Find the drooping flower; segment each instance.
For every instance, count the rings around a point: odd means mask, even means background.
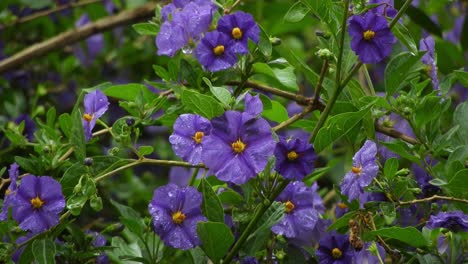
[[[351,48],[358,57],[361,62],[374,64],[381,61],[387,57],[391,53],[393,44],[396,40],[389,27],[387,20],[382,16],[377,15],[372,12],[368,12],[363,15],[354,15],[348,20],[349,24],[349,35],[352,37],[351,42]]]
[[[234,40],[232,40],[226,35],[217,31],[213,31],[205,34],[204,38],[200,42],[195,51],[195,55],[200,64],[201,64],[209,71],[214,72],[222,70],[227,69],[233,66],[237,63],[237,57],[233,49]]]
[[[201,213],[202,194],[192,187],[179,187],[174,184],[169,184],[155,189],[153,197],[149,205],[149,211],[153,219],[154,230],[165,244],[172,247],[185,250],[198,246],[201,242],[197,234],[196,228],[199,221],[208,221]]]
[[[390,17],[392,18],[396,16],[398,10],[394,9],[394,1],[392,0],[370,0],[368,4],[381,4],[377,7],[372,9],[372,12],[379,15]]]
[[[8,208],[14,204],[14,201],[16,193],[18,188],[17,186],[17,182],[19,175],[19,168],[18,164],[14,163],[10,166],[9,173],[10,184],[8,187],[5,193],[2,209],[1,213],[0,214],[0,221],[4,221],[7,219],[8,215]]]
[[[354,263],[370,263],[368,264],[377,263],[375,264],[380,263],[379,258],[371,252],[371,251],[372,243],[365,243],[363,248],[359,251],[355,252]],[[375,243],[375,246],[382,261],[385,260],[386,253],[384,248],[377,243]]]
[[[43,176],[37,177],[33,175],[26,175],[21,181],[14,200],[13,211],[13,218],[18,222],[21,229],[30,231],[34,233],[40,233],[45,231],[58,224],[59,220],[59,215],[65,207],[65,202],[60,183],[48,176]]]
[[[316,255],[319,259],[319,263],[330,264],[344,264],[353,263],[354,250],[349,242],[349,235],[343,235],[332,233],[327,236],[320,239],[318,248],[316,251]]]
[[[174,6],[170,6],[163,11],[163,20],[165,20],[161,26],[160,31],[155,40],[158,49],[157,54],[160,55],[166,55],[172,57],[181,49],[188,45],[193,45],[193,43],[199,40],[202,34],[207,31],[212,21],[213,8],[211,4],[198,4],[194,2],[191,2],[184,4],[181,10],[174,2]],[[170,13],[172,16],[172,20],[167,19]],[[187,50],[191,50],[190,46]]]
[[[315,154],[313,146],[306,141],[297,138],[289,139],[284,138],[280,136],[280,140],[277,144],[274,152],[276,159],[275,170],[283,176],[284,178],[292,180],[302,180],[304,177],[312,172],[314,168],[314,162],[318,155]]]
[[[211,134],[202,143],[204,164],[209,168],[209,172],[217,176],[220,180],[234,183],[240,185],[252,178],[264,169],[267,164],[269,158],[273,153],[275,146],[275,142],[272,135],[271,128],[267,121],[262,118],[255,118],[251,114],[234,111],[226,111],[222,116],[214,118],[212,121],[213,128]]]
[[[354,155],[353,160],[353,165],[351,171],[346,174],[342,183],[341,184],[341,190],[344,195],[348,196],[349,201],[356,199],[360,200],[360,204],[362,207],[364,203],[363,203],[360,198],[366,195],[364,191],[364,187],[368,186],[378,174],[379,167],[378,167],[376,158],[377,150],[376,144],[373,141],[367,140],[361,149]]]
[[[253,116],[257,116],[261,114],[263,110],[263,105],[260,98],[258,94],[254,96],[253,96],[249,93],[247,93],[245,97],[245,112],[250,114]]]
[[[436,90],[439,90],[439,83],[437,75],[436,55],[435,50],[435,42],[432,36],[427,37],[420,40],[420,50],[422,51],[426,51],[426,52],[421,59],[422,62],[428,67],[427,70],[431,79],[433,88]]]
[[[92,64],[99,53],[101,53],[104,48],[104,36],[101,34],[94,34],[85,40],[85,50],[78,44],[74,46],[74,53],[75,55],[83,66],[88,66]],[[89,15],[85,13],[76,21],[75,26],[77,27],[81,27],[91,22]]]
[[[169,140],[175,153],[183,160],[195,165],[201,163],[202,159],[202,142],[205,136],[211,135],[211,125],[209,120],[198,115],[192,114],[183,114],[177,118],[174,124],[174,131],[169,138]]]
[[[93,232],[89,230],[88,229],[86,233],[91,235],[93,238],[92,242],[91,240],[91,245],[94,247],[102,247],[106,246],[107,241],[105,237],[99,233],[97,232]],[[100,255],[96,257],[96,263],[99,264],[106,264],[110,263],[109,257],[108,257],[106,253],[102,252],[101,253]]]
[[[82,120],[85,136],[86,141],[89,141],[92,137],[92,130],[96,124],[96,120],[102,116],[108,109],[109,103],[107,98],[103,92],[99,90],[94,91],[89,93],[85,95],[84,100],[84,106],[85,112]]]
[[[436,215],[432,215],[427,223],[426,222],[426,227],[430,229],[439,228],[445,228],[450,230],[454,232],[460,232],[458,231],[468,232],[468,215],[463,213],[462,211],[453,211],[449,212],[440,212]]]
[[[252,15],[241,11],[232,14],[223,16],[218,22],[217,30],[229,36],[234,42],[233,47],[233,51],[240,54],[244,54],[248,53],[248,39],[251,39],[254,43],[258,43],[260,30],[254,19]]]
[[[319,218],[319,213],[315,207],[314,200],[314,196],[315,194],[312,188],[306,186],[303,182],[296,181],[288,184],[288,185],[278,197],[276,200],[282,202],[285,207],[285,216],[281,219],[279,223],[275,224],[271,229],[274,233],[282,235],[288,238],[299,238],[303,232],[309,233],[313,231]],[[313,242],[312,236],[309,241],[304,241],[311,246]]]

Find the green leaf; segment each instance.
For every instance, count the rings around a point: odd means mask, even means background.
[[[55,107],[51,107],[47,112],[46,117],[46,122],[48,127],[54,128],[55,121],[56,117],[56,111]]]
[[[197,225],[197,232],[202,242],[201,246],[204,251],[209,258],[215,263],[219,262],[227,252],[234,241],[234,237],[229,227],[223,223],[213,222],[199,222]]]
[[[278,122],[282,122],[288,119],[288,113],[285,107],[280,103],[272,100],[271,103],[271,108],[269,109],[264,109],[262,115],[266,118],[273,121]]]
[[[153,65],[153,67],[155,74],[162,78],[163,80],[168,81],[170,80],[170,76],[168,71],[163,67],[158,65]]]
[[[287,12],[285,16],[284,15],[284,20],[287,22],[291,22],[293,23],[301,21],[310,11],[310,9],[305,6],[299,1],[294,4],[291,7]]]
[[[154,152],[154,148],[151,146],[140,146],[138,149],[139,154],[142,156],[149,155]]]
[[[460,195],[463,197],[468,197],[468,195],[466,192],[468,189],[468,169],[465,169],[458,171],[452,178],[448,184],[444,186],[448,190],[455,195]]]
[[[391,142],[379,142],[386,147],[390,150],[394,152],[402,157],[407,159],[413,162],[418,163],[420,159],[420,157],[416,155],[412,151],[408,145],[404,142],[400,140],[395,140]]]
[[[84,131],[82,123],[82,117],[81,113],[79,109],[75,109],[77,110],[72,112],[72,125],[70,138],[70,145],[74,147],[74,152],[73,152],[78,161],[80,161],[80,162],[84,160],[86,156],[86,147],[85,140]]]
[[[409,245],[414,247],[421,248],[427,246],[427,242],[424,237],[420,231],[413,227],[404,227],[406,228],[398,227],[387,227],[389,228],[384,228],[369,232],[370,235],[375,236],[379,236],[388,238],[392,238],[403,242]]]
[[[35,240],[32,245],[32,251],[35,259],[38,264],[48,264],[55,263],[55,258],[56,250],[55,245],[53,241],[49,239],[41,239],[39,240]]]
[[[458,140],[458,142],[462,143],[464,145],[468,145],[468,101],[466,101],[461,104],[458,105],[453,115],[453,123],[456,124],[460,125],[460,127],[456,133],[455,136]]]
[[[461,70],[455,70],[454,73],[456,77],[464,87],[464,89],[468,89],[468,72]]]
[[[258,79],[264,78],[268,81],[272,83],[273,85],[278,86],[290,91],[294,92],[298,92],[298,87],[295,72],[294,74],[294,69],[291,65],[284,68],[273,68],[269,65],[265,63],[254,63],[253,66],[254,74],[255,72],[254,78]]]
[[[211,92],[224,106],[225,107],[229,107],[229,106],[231,102],[231,98],[232,96],[228,89],[224,87],[219,87],[213,86],[211,82],[208,78],[204,77],[203,76],[203,80],[209,87]]]
[[[385,163],[384,170],[384,174],[387,179],[392,180],[395,176],[398,169],[399,165],[398,159],[394,158],[389,158]]]
[[[416,56],[412,56],[410,52],[403,52],[392,58],[392,60],[388,63],[384,73],[385,79],[385,89],[387,92],[387,96],[392,96],[396,92],[407,84],[409,79],[412,77],[412,73],[417,72],[413,67],[420,59],[423,56],[424,52],[419,52]]]
[[[425,96],[420,102],[417,106],[413,116],[417,128],[421,128],[422,126],[435,119],[439,119],[442,113],[442,109],[441,98],[438,96]]]
[[[159,26],[155,24],[151,23],[140,23],[132,25],[133,28],[138,34],[143,35],[148,35],[155,36],[158,34],[159,30]]]
[[[221,202],[209,183],[205,179],[201,179],[198,189],[202,194],[203,196],[202,206],[201,204],[203,214],[211,221],[224,223],[224,211]]]
[[[135,101],[141,92],[143,94],[143,98],[146,102],[150,102],[158,96],[152,92],[143,84],[129,83],[130,84],[114,85],[110,86],[104,89],[103,90],[104,94],[108,96],[129,101]]]
[[[345,214],[337,220],[327,228],[327,231],[336,230],[346,226],[347,228],[350,219],[354,218],[354,217],[357,213],[356,211],[352,211]]]
[[[195,113],[203,116],[209,119],[223,114],[224,110],[221,104],[215,99],[209,96],[205,95],[186,89],[184,89],[181,96],[182,105],[183,104]]]
[[[410,18],[416,24],[420,26],[429,32],[440,37],[442,37],[442,31],[438,24],[434,23],[428,15],[424,12],[422,10],[410,5],[407,10],[406,13]]]
[[[328,146],[350,132],[353,128],[357,127],[359,123],[369,112],[369,108],[366,108],[357,112],[349,112],[336,115],[330,118],[327,122],[325,126],[320,129],[314,142],[314,146],[316,153],[318,153],[325,149]]]
[[[64,134],[67,138],[70,138],[71,131],[72,125],[72,121],[71,117],[69,113],[64,113],[59,116],[59,124],[60,128]]]
[[[238,193],[234,191],[226,190],[228,191],[224,191],[219,194],[219,198],[222,203],[222,204],[237,205],[237,206],[242,205],[243,201],[243,196]]]
[[[143,233],[145,229],[145,225],[139,213],[132,208],[121,204],[113,200],[111,200],[112,205],[116,208],[121,216],[120,219],[129,230],[134,233],[141,236]]]
[[[258,45],[258,47],[260,51],[264,56],[269,57],[271,56],[272,52],[272,45],[270,39],[268,35],[265,31],[263,27],[259,25],[259,26],[261,30],[260,37]]]
[[[415,42],[407,28],[402,24],[400,23],[396,23],[394,27],[393,26],[392,31],[401,43],[406,46],[411,53],[416,54],[418,53],[418,48]]]

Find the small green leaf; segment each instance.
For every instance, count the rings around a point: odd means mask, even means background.
[[[403,242],[409,245],[414,247],[421,248],[427,246],[427,242],[424,237],[420,231],[413,227],[404,227],[406,228],[398,227],[387,227],[389,228],[384,228],[369,232],[370,235],[375,236],[379,236],[388,238],[392,238]]]
[[[161,78],[166,81],[168,81],[170,80],[170,76],[168,71],[163,67],[158,65],[153,65],[153,69],[156,74],[157,75]]]
[[[73,152],[78,161],[83,161],[86,156],[86,148],[84,132],[82,121],[82,117],[81,113],[79,109],[75,110],[77,111],[72,112],[72,125],[70,139],[70,143],[74,148],[74,152]]]
[[[288,119],[288,114],[286,109],[281,103],[272,100],[271,103],[271,108],[269,109],[264,109],[262,115],[266,118],[273,121],[278,122],[282,122]]]
[[[393,26],[392,31],[401,43],[406,46],[411,53],[416,54],[418,53],[418,48],[415,42],[407,28],[402,24],[400,23],[396,23],[394,27]]]
[[[442,113],[442,109],[441,98],[438,96],[425,96],[420,102],[417,106],[413,116],[415,123],[416,127],[419,128],[431,121],[439,118]]]
[[[268,35],[265,31],[262,26],[259,25],[259,26],[261,30],[260,39],[258,45],[258,47],[260,51],[264,56],[269,57],[271,56],[272,52],[272,45],[270,39]]]
[[[448,184],[444,186],[447,189],[452,193],[456,195],[460,195],[463,197],[467,197],[468,195],[465,190],[468,190],[468,169],[464,169],[462,170],[457,172],[452,178]]]
[[[142,156],[150,155],[152,152],[153,154],[154,148],[151,146],[140,146],[138,149],[139,154]]]
[[[243,201],[243,197],[239,193],[232,191],[228,190],[220,193],[219,196],[220,201],[224,204],[235,205],[242,205]]]
[[[413,77],[413,75],[417,73],[417,69],[413,69],[413,67],[420,59],[423,56],[424,52],[419,52],[415,57],[409,52],[403,52],[392,58],[390,62],[388,63],[384,73],[385,77],[385,89],[387,92],[387,96],[392,96],[396,92],[407,84],[409,79]]]
[[[335,230],[339,229],[346,226],[347,228],[349,220],[353,218],[357,213],[356,211],[352,211],[345,214],[337,220],[327,228],[328,231]]]
[[[141,92],[143,94],[143,98],[146,102],[150,102],[158,96],[150,91],[145,85],[141,84],[133,83],[128,83],[130,84],[114,85],[110,86],[104,89],[103,90],[104,94],[108,96],[129,101],[135,101]]]
[[[288,22],[292,22],[293,23],[301,21],[310,11],[310,9],[305,6],[299,1],[294,4],[293,4],[284,17],[284,20]]]
[[[223,223],[213,222],[199,222],[197,225],[197,232],[202,242],[202,248],[206,254],[214,263],[218,263],[227,252],[234,241],[234,237],[231,231],[228,226]]]
[[[217,100],[212,97],[205,95],[186,89],[184,89],[181,96],[182,105],[183,104],[195,113],[203,116],[209,119],[220,115],[224,112],[224,108],[222,106]]]
[[[140,23],[132,25],[133,29],[139,34],[142,35],[146,35],[155,36],[158,34],[159,30],[159,26],[155,24],[151,23]]]
[[[120,219],[129,230],[138,235],[142,235],[145,229],[145,225],[142,218],[141,217],[138,212],[133,209],[133,208],[120,204],[113,200],[111,200],[112,205],[116,208],[121,216]]]
[[[419,156],[416,156],[412,151],[408,145],[404,142],[400,140],[395,140],[391,142],[379,142],[393,152],[401,156],[402,157],[407,159],[413,162],[418,163],[419,161]]]
[[[32,251],[35,259],[38,264],[51,264],[55,263],[55,258],[56,250],[55,245],[53,241],[49,239],[41,239],[39,240],[35,240],[32,245]]]
[[[211,221],[224,223],[224,211],[221,202],[209,183],[205,179],[201,179],[198,189],[202,194],[203,196],[202,206],[201,204],[203,214]]]
[[[398,169],[399,165],[398,159],[394,158],[389,158],[385,163],[384,170],[384,174],[387,179],[392,180],[395,176]]]
[[[296,76],[294,72],[294,68],[292,66],[288,66],[283,68],[270,67],[270,65],[263,63],[257,63],[253,64],[254,74],[255,72],[254,78],[259,79],[263,78],[272,84],[283,88],[292,92],[297,92],[299,88],[298,88]]]
[[[72,125],[72,121],[71,117],[69,113],[64,113],[59,116],[59,124],[60,128],[64,134],[67,138],[70,138],[70,136]]]

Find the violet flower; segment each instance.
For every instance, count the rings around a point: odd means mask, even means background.
[[[445,228],[451,231],[456,232],[468,232],[468,215],[463,213],[464,212],[457,210],[459,211],[444,212],[440,212],[436,215],[432,215],[429,220],[426,224],[426,227],[430,229],[439,228]]]
[[[354,155],[353,160],[353,166],[351,171],[346,174],[340,187],[343,195],[348,196],[349,202],[357,198],[360,202],[361,208],[364,203],[360,198],[366,195],[364,191],[364,187],[368,186],[378,174],[379,167],[378,167],[376,158],[377,150],[376,144],[373,141],[367,140],[361,149]]]
[[[247,93],[245,97],[245,112],[250,114],[253,116],[257,116],[261,114],[263,110],[263,105],[260,98],[258,94],[254,96],[253,96],[249,93]]]
[[[367,3],[370,4],[381,4],[377,7],[372,9],[372,13],[373,12],[376,14],[393,18],[396,16],[398,10],[394,9],[394,1],[392,0],[371,0]]]
[[[436,55],[435,50],[435,42],[432,36],[427,37],[420,40],[420,50],[423,51],[427,51],[421,59],[422,62],[428,67],[427,70],[431,79],[433,88],[436,90],[439,90],[439,83],[437,75]]]
[[[195,51],[195,55],[200,64],[202,64],[209,72],[214,72],[230,68],[236,64],[238,59],[233,49],[234,40],[232,40],[226,35],[217,31],[216,31],[206,33],[204,37],[200,42]]]
[[[104,38],[103,34],[95,34],[85,39],[86,49],[84,49],[78,44],[74,46],[74,53],[75,55],[83,66],[88,66],[92,64],[99,53],[101,53],[104,48]],[[81,27],[91,22],[89,18],[88,14],[84,13],[75,23],[75,27]]]
[[[201,213],[202,194],[192,187],[185,187],[181,188],[174,184],[169,184],[155,189],[153,197],[149,205],[149,212],[153,218],[154,232],[163,240],[166,245],[176,248],[185,250],[199,246],[201,242],[196,231],[197,223],[201,221],[208,221]]]
[[[319,219],[319,213],[316,207],[321,208],[323,205],[320,198],[320,204],[316,204],[313,202],[317,202],[316,191],[310,187],[308,187],[302,182],[296,181],[288,184],[288,185],[278,197],[276,200],[282,202],[285,207],[285,216],[281,219],[279,223],[275,224],[271,229],[274,233],[279,234],[291,239],[299,239],[305,245],[312,246],[315,237],[309,237],[309,239],[304,241],[303,233],[307,233],[309,234],[316,231],[316,225]]]
[[[10,183],[5,193],[4,199],[3,201],[2,210],[0,214],[0,221],[4,221],[7,219],[8,215],[8,208],[14,204],[14,201],[17,190],[18,189],[17,182],[19,175],[19,167],[17,163],[13,163],[10,167],[9,172]]]
[[[369,247],[373,244],[371,243],[365,243],[363,248],[359,251],[355,252],[354,263],[370,263],[368,264],[375,263],[380,263],[380,261],[378,257],[370,252]],[[375,243],[378,252],[382,261],[385,260],[386,253],[384,248],[378,243]]]
[[[211,134],[202,143],[204,164],[209,168],[209,172],[217,176],[220,180],[234,183],[239,185],[244,183],[254,177],[264,169],[268,162],[268,158],[272,155],[275,147],[275,143],[270,126],[266,120],[262,118],[255,118],[251,114],[234,111],[226,111],[222,116],[214,118],[212,121],[213,128]]]
[[[93,247],[102,247],[106,246],[107,241],[105,237],[99,233],[97,232],[92,232],[88,230],[85,232],[93,237],[93,241],[92,239],[91,244]],[[102,252],[101,253],[100,255],[96,257],[96,263],[99,264],[106,264],[110,263],[109,257],[108,257],[106,253]]]
[[[43,176],[37,177],[33,175],[27,175],[22,179],[16,194],[12,208],[13,208],[13,218],[19,223],[19,227],[24,230],[28,230],[35,234],[43,232],[58,224],[59,220],[59,215],[65,207],[65,202],[60,183],[49,176]]]
[[[284,178],[292,180],[302,180],[304,177],[312,172],[314,168],[314,162],[318,155],[315,154],[313,146],[306,141],[297,138],[289,139],[284,138],[280,136],[280,140],[277,144],[274,152],[276,159],[275,170],[283,176]]]
[[[169,140],[176,155],[193,165],[201,164],[202,158],[202,142],[205,136],[209,135],[211,131],[211,125],[209,120],[198,115],[190,114],[183,114],[177,118],[174,124],[174,131],[169,138]]]
[[[351,48],[358,57],[361,62],[366,63],[377,63],[389,56],[392,50],[392,47],[396,40],[389,27],[387,20],[382,16],[377,15],[372,12],[368,12],[363,15],[354,15],[348,20],[349,24],[349,35],[352,37],[351,42]]]
[[[232,48],[235,53],[241,54],[245,54],[249,52],[248,47],[248,39],[251,39],[254,43],[258,43],[260,30],[254,19],[252,15],[241,11],[239,11],[233,14],[227,15],[220,18],[218,22],[217,30],[227,35],[234,41],[233,48]]]
[[[89,93],[85,95],[84,100],[84,104],[85,112],[83,116],[82,122],[84,130],[85,136],[86,141],[89,141],[92,137],[92,130],[96,124],[96,120],[102,116],[108,109],[109,103],[107,98],[103,92],[99,90],[94,91]]]
[[[319,263],[330,264],[344,264],[353,263],[354,251],[349,241],[349,235],[343,235],[332,233],[327,236],[320,239],[318,248],[316,251],[316,255],[319,259]]]

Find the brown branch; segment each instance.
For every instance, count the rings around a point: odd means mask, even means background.
[[[314,110],[313,106],[311,105],[307,106],[306,106],[304,110],[300,113],[294,115],[290,118],[282,122],[276,126],[272,128],[275,132],[288,126],[300,119],[301,119],[306,115]]]
[[[375,127],[376,131],[394,138],[398,138],[411,144],[415,145],[420,143],[418,140],[400,132],[392,128],[386,127],[381,125],[376,122],[375,125]]]
[[[319,80],[318,81],[313,99],[313,104],[315,105],[319,103],[320,92],[321,90],[323,81],[325,77],[325,74],[328,69],[329,63],[327,59],[325,59],[322,66]]]
[[[28,22],[41,17],[47,16],[51,14],[59,12],[69,8],[73,8],[87,5],[102,2],[102,0],[82,0],[84,1],[75,2],[71,2],[67,4],[59,5],[53,8],[48,9],[43,11],[37,12],[31,15],[16,19],[13,21],[5,25],[0,25],[0,30],[9,27],[19,24]]]
[[[0,61],[0,73],[18,67],[34,58],[44,55],[50,52],[85,39],[92,35],[109,30],[113,28],[128,24],[140,20],[150,18],[154,15],[155,3],[149,3],[131,10],[124,11],[116,15],[103,18],[79,28],[69,30],[54,37],[32,46],[17,53],[10,57]]]
[[[418,203],[422,203],[429,202],[435,200],[445,200],[455,202],[459,202],[468,204],[468,200],[463,199],[459,198],[443,196],[435,195],[430,197],[421,199],[417,199],[409,201],[398,201],[398,205],[409,205]]]

